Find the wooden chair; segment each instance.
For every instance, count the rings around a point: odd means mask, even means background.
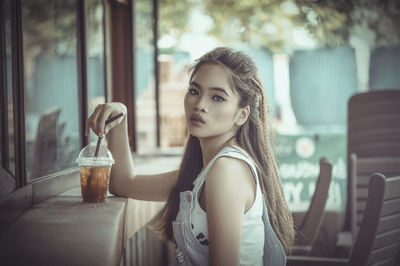
[[[389,265],[394,266],[400,263],[399,257],[400,247],[400,176],[388,178],[381,174],[375,173],[369,179],[369,186],[368,198],[357,238],[353,247],[349,258],[328,258],[300,256],[287,256],[287,266],[334,265],[363,266],[368,265]]]
[[[352,214],[352,230],[354,237],[357,235],[359,228],[363,215],[367,200],[368,196],[368,178],[372,173],[377,172],[384,174],[387,178],[391,178],[395,176],[400,176],[400,158],[358,158],[355,171],[357,175],[353,180],[355,181],[356,192],[353,199],[354,203],[354,206]]]
[[[322,158],[319,163],[320,167],[320,172],[317,181],[314,194],[311,200],[310,206],[307,211],[298,228],[298,235],[293,248],[293,254],[302,255],[307,255],[310,253],[321,227],[323,221],[326,202],[327,202],[329,188],[331,183],[332,175],[332,164],[326,158]]]
[[[348,198],[349,209],[348,216],[350,226],[350,230],[341,232],[338,237],[339,240],[337,244],[338,248],[344,249],[349,251],[352,245],[357,237],[360,225],[364,212],[368,196],[368,184],[369,176],[374,173],[377,172],[384,174],[387,178],[391,178],[395,176],[400,176],[400,158],[358,158],[355,154],[351,154],[351,165],[352,171],[349,177]]]
[[[58,121],[61,110],[57,108],[57,109],[50,110],[41,115],[38,126],[36,138],[34,146],[33,162],[31,167],[32,171],[32,177],[36,177],[43,176],[52,172],[56,166],[57,160],[57,151],[60,140],[59,141],[60,134],[59,130]]]
[[[347,149],[349,154],[354,153],[359,157],[400,157],[400,111],[397,113],[395,109],[392,113],[382,114],[370,114],[368,115],[360,114],[349,116]],[[400,106],[400,101],[396,103]]]
[[[392,90],[369,91],[355,94],[348,100],[347,143],[347,176],[350,177],[356,173],[352,173],[351,158],[352,154],[356,155],[358,159],[370,157],[377,158],[400,158],[400,90]],[[350,205],[347,205],[345,229],[349,229],[349,213]],[[348,199],[352,196],[350,191],[348,191]],[[350,188],[350,178],[348,178],[348,188]]]
[[[376,172],[380,172],[388,177],[400,175],[400,171],[398,162],[400,161],[400,90],[381,90],[379,91],[371,91],[355,94],[349,99],[348,106],[347,149],[348,199],[345,218],[344,233],[339,234],[337,245],[339,251],[343,247],[350,247],[356,237],[358,229],[357,220],[356,216],[358,215],[358,225],[360,221],[363,207],[365,204],[365,193],[367,186],[367,177]],[[364,199],[364,203],[360,202]]]
[[[400,99],[400,89],[388,89],[386,90],[374,91],[370,91],[358,93],[352,96],[350,100],[352,108],[357,108],[364,109],[364,112],[371,112],[375,113],[376,111],[375,107],[382,107],[377,110],[388,109],[393,109],[386,104],[391,101],[396,102]],[[365,109],[360,106],[365,106],[365,104],[369,104],[375,108],[369,108]],[[360,96],[354,96],[356,95],[362,95]]]

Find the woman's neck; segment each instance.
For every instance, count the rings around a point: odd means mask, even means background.
[[[226,146],[231,145],[238,145],[238,144],[234,135],[232,136],[225,136],[221,138],[221,136],[210,138],[199,138],[201,148],[202,152],[203,162],[203,166],[206,166],[211,159],[223,148]]]

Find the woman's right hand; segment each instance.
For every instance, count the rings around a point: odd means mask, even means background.
[[[86,121],[85,136],[89,136],[91,128],[95,134],[99,137],[104,137],[104,135],[108,133],[109,130],[121,123],[126,116],[127,112],[127,108],[124,104],[117,102],[110,102],[112,103],[99,104],[90,116]],[[119,114],[123,112],[123,116],[105,126],[106,120]]]

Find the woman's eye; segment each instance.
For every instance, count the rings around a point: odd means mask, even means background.
[[[226,100],[222,97],[218,95],[215,95],[211,98],[215,101],[221,102]]]
[[[192,88],[189,88],[189,93],[192,95],[199,95],[198,91]]]

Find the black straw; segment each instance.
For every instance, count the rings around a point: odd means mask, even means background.
[[[98,142],[97,140],[96,148],[94,156],[97,157],[98,155],[99,149],[101,142],[102,138],[100,137],[98,137]]]
[[[122,114],[124,113],[119,113],[119,114],[113,117],[106,120],[105,125],[106,125],[114,121],[124,115]]]

